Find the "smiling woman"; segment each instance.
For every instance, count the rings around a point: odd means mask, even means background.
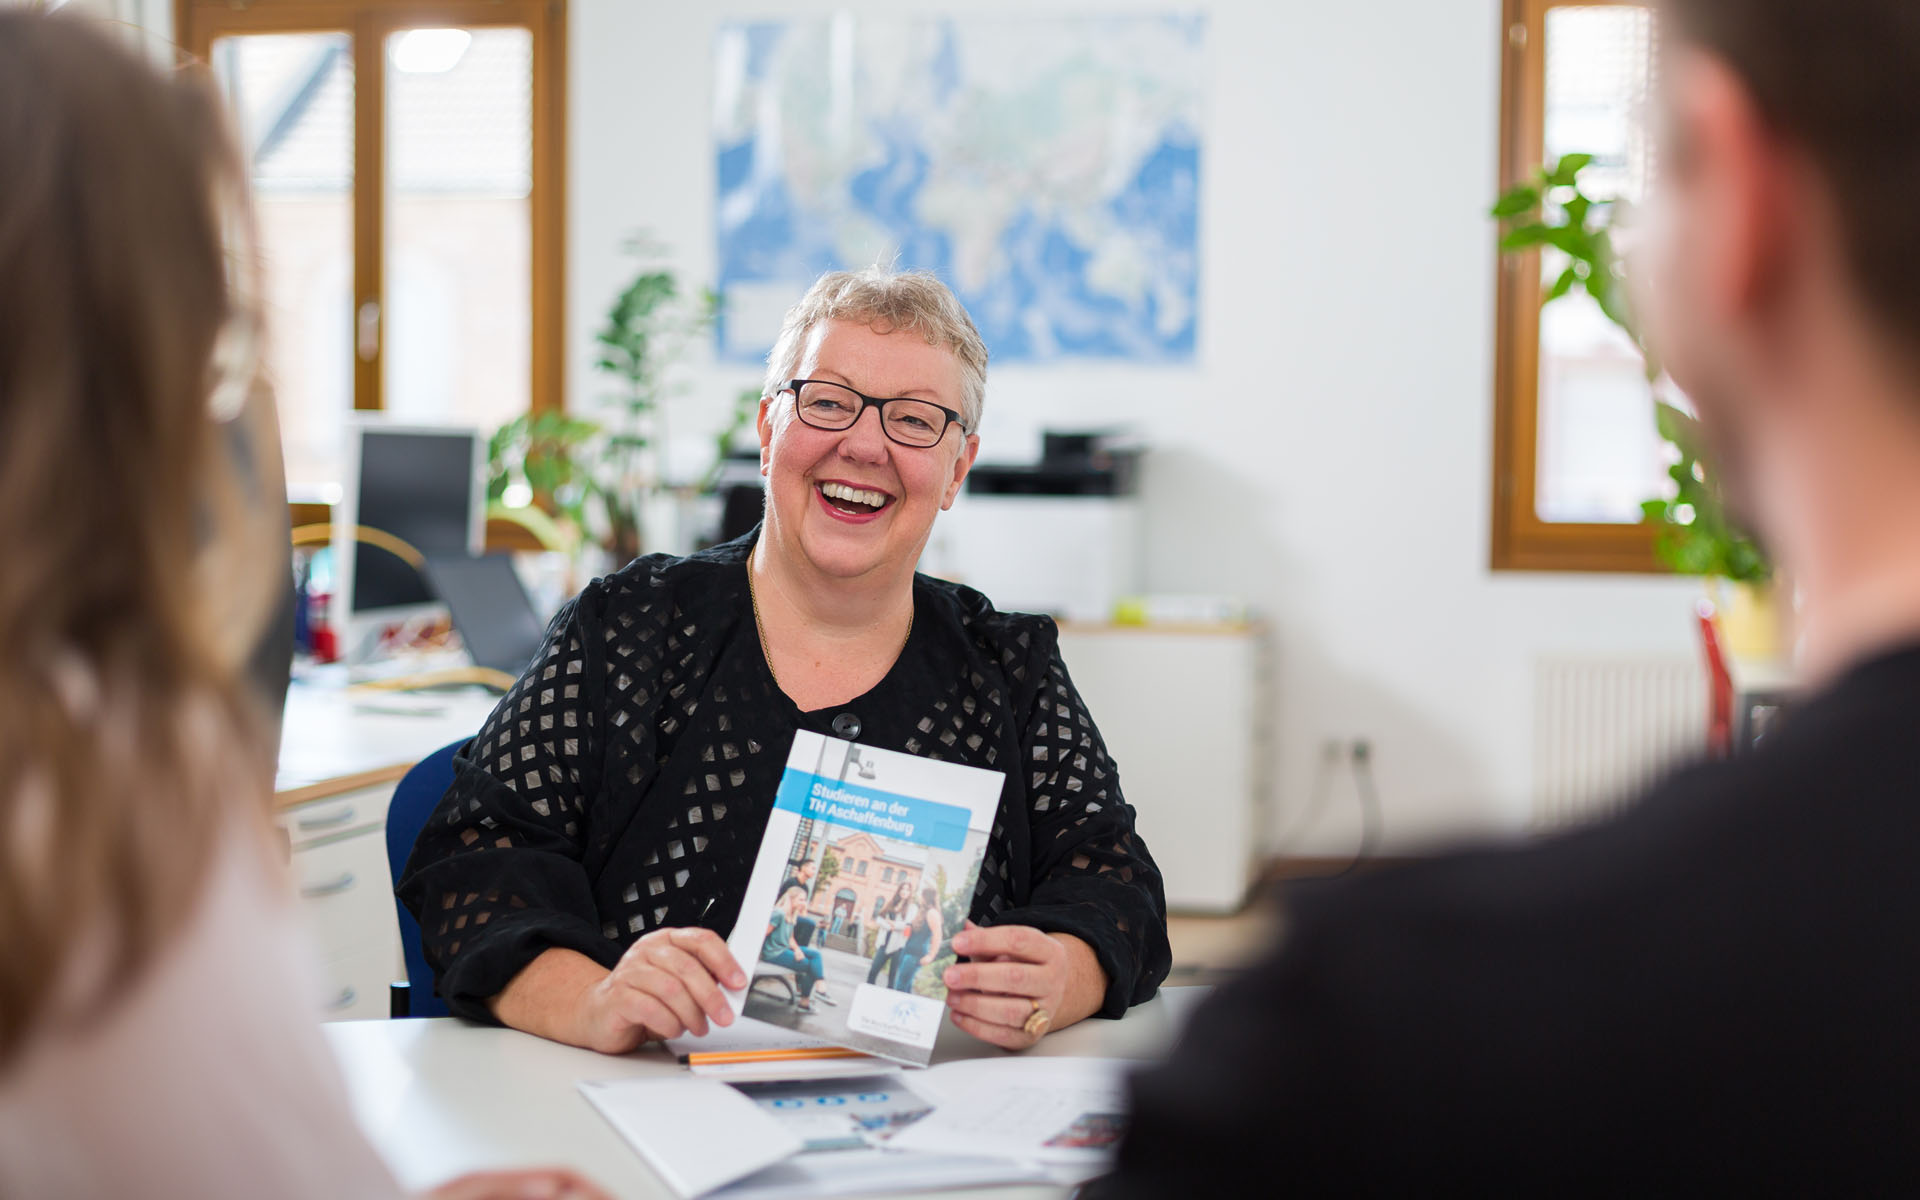
[[[416,847],[400,892],[420,916],[426,948],[453,1011],[611,1052],[731,1020],[717,985],[745,986],[721,939],[733,927],[792,736],[798,729],[1003,772],[1006,783],[969,911],[974,923],[951,939],[963,961],[945,971],[954,1023],[984,1040],[1016,1049],[1093,1013],[1116,1017],[1153,994],[1170,965],[1161,883],[1097,730],[1062,665],[1051,619],[996,611],[980,593],[914,572],[937,515],[951,505],[977,455],[987,353],[969,317],[932,276],[868,271],[825,275],[789,314],[770,360],[758,421],[768,498],[763,525],[739,541],[682,559],[651,555],[590,586],[553,623],[545,650],[458,760],[456,781]],[[827,948],[822,991],[859,986],[869,961]]]

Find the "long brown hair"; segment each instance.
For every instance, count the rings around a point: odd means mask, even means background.
[[[253,264],[229,261],[228,243],[248,225],[243,172],[216,95],[204,77],[166,76],[88,19],[12,10],[0,21],[0,409],[0,948],[0,1065],[40,1026],[93,1016],[120,994],[181,925],[199,896],[215,844],[242,808],[261,829],[273,753],[266,722],[241,684],[240,665],[280,582],[262,568],[276,516],[270,504],[247,504],[235,457],[278,482],[278,447],[270,407],[245,368],[259,325],[247,301]],[[213,411],[220,395],[239,398],[240,419]]]
[[[882,915],[892,918],[898,917],[911,902],[912,897],[911,884],[903,880],[897,887],[894,894],[882,911]]]

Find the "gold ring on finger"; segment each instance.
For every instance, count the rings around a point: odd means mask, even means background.
[[[1038,999],[1032,999],[1032,1011],[1022,1027],[1024,1032],[1031,1036],[1038,1037],[1044,1035],[1050,1027],[1051,1015]]]

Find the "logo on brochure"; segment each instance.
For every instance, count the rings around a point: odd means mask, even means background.
[[[936,1038],[945,1006],[942,1001],[868,984],[862,984],[856,989],[847,1017],[847,1026],[850,1030],[916,1046],[930,1046]]]

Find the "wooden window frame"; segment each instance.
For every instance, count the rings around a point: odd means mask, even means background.
[[[213,41],[225,35],[340,31],[352,36],[355,89],[353,168],[353,303],[355,315],[370,301],[379,305],[380,329],[371,358],[363,356],[356,345],[341,348],[354,357],[352,408],[365,411],[383,409],[386,297],[384,293],[385,75],[382,53],[387,35],[410,28],[441,26],[527,28],[533,35],[531,94],[532,157],[529,199],[530,349],[530,408],[533,413],[564,410],[565,94],[566,10],[564,0],[174,0],[176,42],[199,63],[210,64]]]
[[[1496,570],[1661,573],[1653,548],[1655,530],[1644,524],[1544,522],[1536,508],[1541,274],[1539,250],[1497,256],[1495,408],[1492,489],[1491,567]],[[1646,6],[1650,0],[1503,0],[1500,167],[1499,192],[1529,179],[1544,157],[1545,49],[1544,26],[1548,10],[1559,7]]]

